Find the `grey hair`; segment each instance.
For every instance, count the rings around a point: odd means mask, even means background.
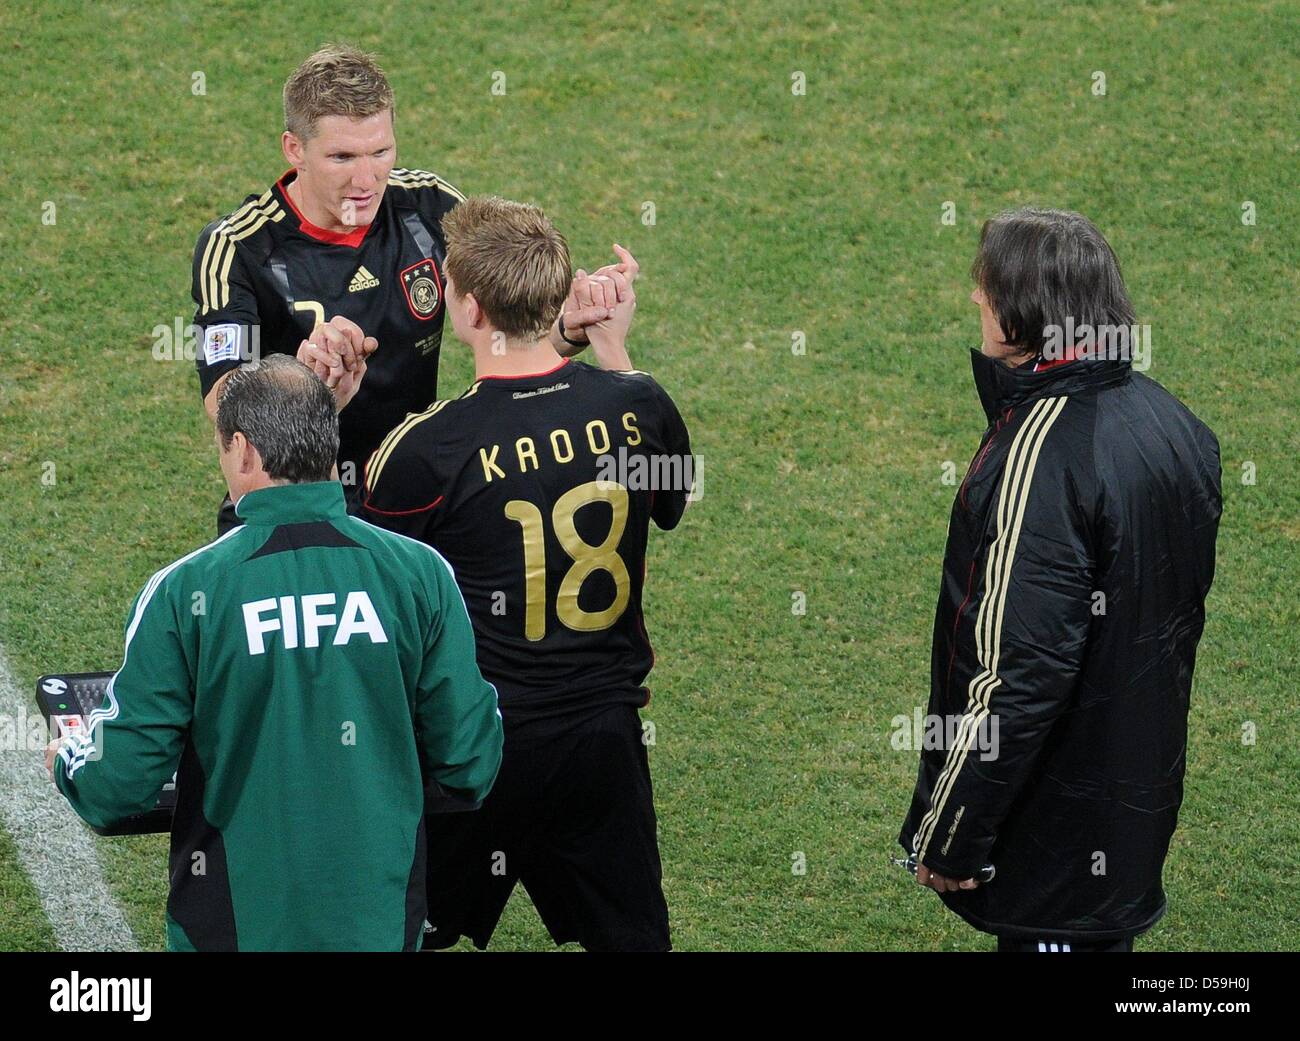
[[[334,398],[327,386],[307,367],[289,355],[273,354],[233,371],[224,381],[218,401],[216,426],[223,445],[228,447],[236,431],[243,434],[259,453],[268,477],[293,483],[329,481],[339,448],[339,427]]]

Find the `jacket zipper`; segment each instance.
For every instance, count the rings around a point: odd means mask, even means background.
[[[1013,414],[1013,409],[1009,407],[998,421],[983,448],[968,471],[959,491],[959,497],[963,507],[967,507],[966,494],[967,486],[970,480],[979,470],[999,432],[1009,421]]]

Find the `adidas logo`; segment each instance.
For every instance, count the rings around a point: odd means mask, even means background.
[[[363,265],[357,270],[350,283],[348,292],[357,292],[379,286],[379,280],[369,272],[367,268]]]

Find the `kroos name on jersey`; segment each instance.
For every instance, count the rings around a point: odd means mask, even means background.
[[[593,456],[599,457],[608,455],[613,449],[609,428],[603,419],[596,419],[586,424],[582,436],[576,439],[564,428],[552,429],[544,443],[549,445],[551,459],[558,464],[567,464],[575,459],[575,439],[579,445],[584,441]],[[541,468],[537,443],[532,437],[525,436],[517,439],[512,446],[520,475]],[[503,445],[496,443],[478,450],[486,484],[506,477],[506,471],[498,460]],[[636,446],[642,444],[642,436],[637,424],[636,414],[630,411],[622,414],[621,421],[626,435],[623,439],[626,446]],[[508,453],[503,465],[510,465]]]

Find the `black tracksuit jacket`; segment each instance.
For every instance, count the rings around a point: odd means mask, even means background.
[[[947,906],[978,929],[1016,939],[1115,939],[1143,933],[1165,912],[1162,869],[1182,798],[1193,667],[1214,567],[1221,499],[1219,446],[1213,433],[1173,396],[1122,360],[1080,360],[1033,372],[971,353],[976,383],[990,423],[952,507],[933,642],[930,715],[952,718],[951,740],[922,753],[918,780],[899,842],[931,870],[962,880],[992,862],[997,877],[974,890],[942,895]]]

